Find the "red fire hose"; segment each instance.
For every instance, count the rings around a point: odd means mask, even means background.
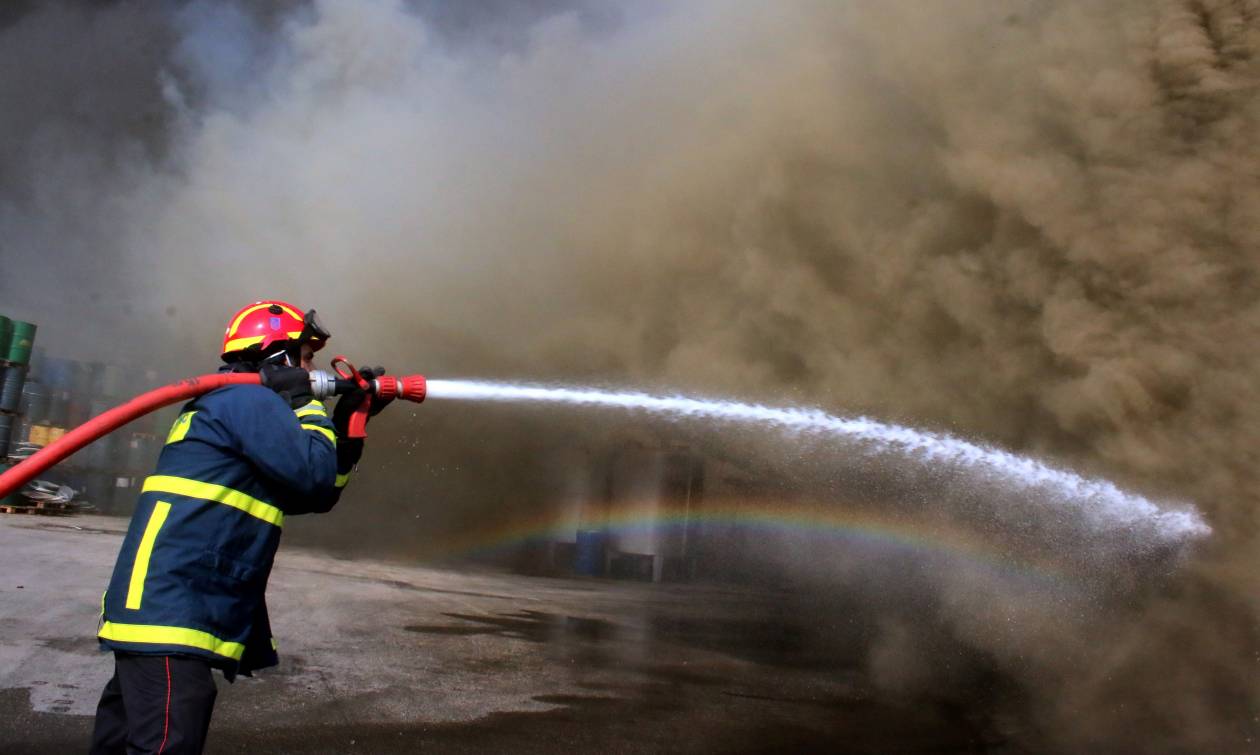
[[[255,373],[224,373],[193,377],[145,393],[86,422],[0,475],[0,498],[7,496],[38,475],[93,441],[146,414],[171,404],[198,396],[212,390],[229,385],[260,384],[260,376]]]
[[[221,387],[232,385],[261,385],[260,375],[254,373],[221,373],[192,377],[142,394],[124,404],[107,411],[76,428],[0,475],[0,498],[7,496],[35,477],[95,440],[144,415],[171,404],[190,399]],[[357,385],[379,396],[422,402],[426,394],[426,382],[422,375],[397,377],[383,376],[365,381],[343,357],[335,357],[334,363],[338,368],[338,377],[317,371],[311,373],[312,391],[318,399],[350,391]],[[350,436],[363,438],[363,428],[370,403],[369,397],[350,423]]]

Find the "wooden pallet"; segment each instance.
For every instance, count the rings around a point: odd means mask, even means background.
[[[0,513],[11,514],[69,515],[75,513],[76,507],[72,504],[41,501],[25,505],[6,505],[0,506]]]

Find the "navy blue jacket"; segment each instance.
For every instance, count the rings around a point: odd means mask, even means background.
[[[153,474],[145,482],[102,604],[104,622],[98,635],[102,648],[142,654],[184,654],[202,657],[223,670],[227,678],[278,663],[265,603],[265,590],[286,516],[327,511],[336,504],[350,471],[337,469],[336,434],[323,404],[314,401],[295,411],[282,397],[262,386],[229,386],[208,393],[187,404],[172,427]]]

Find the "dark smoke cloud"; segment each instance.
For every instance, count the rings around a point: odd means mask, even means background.
[[[126,220],[121,213],[123,198],[151,179],[152,166],[165,155],[167,114],[157,73],[174,41],[162,12],[136,4],[116,4],[105,13],[74,5],[53,3],[33,7],[26,13],[12,6],[0,24],[0,149],[0,285],[6,314],[42,322],[45,336],[63,340],[72,349],[84,349],[111,338],[104,332],[87,333],[76,324],[94,320],[118,328],[131,310],[134,290],[127,285],[129,272],[119,266],[117,238]]]
[[[1158,496],[1195,501],[1216,531],[1177,571],[1095,604],[1041,605],[967,570],[941,570],[905,609],[883,613],[870,667],[892,690],[919,691],[961,683],[931,663],[939,644],[987,659],[1026,687],[1045,735],[1061,748],[1115,749],[1140,731],[1157,750],[1243,751],[1260,715],[1256,660],[1260,647],[1260,398],[1256,389],[1260,228],[1260,4],[1252,0],[909,2],[663,4],[314,2],[256,8],[232,4],[39,4],[0,22],[0,240],[4,310],[45,323],[45,343],[95,358],[117,353],[161,361],[173,374],[205,368],[227,312],[253,297],[285,297],[328,314],[342,351],[436,374],[599,380],[802,402],[948,430],[1057,460]],[[381,419],[357,494],[376,502],[371,514],[335,520],[368,551],[399,541],[418,549],[447,532],[541,501],[559,487],[550,459],[576,446],[597,458],[610,439],[577,416],[435,405]],[[817,494],[839,483],[764,453],[764,442],[692,438],[743,464],[765,464]],[[827,570],[771,560],[826,592],[870,572],[836,554]],[[864,483],[890,497],[898,482],[867,471]],[[403,517],[420,516],[426,534],[398,534]]]

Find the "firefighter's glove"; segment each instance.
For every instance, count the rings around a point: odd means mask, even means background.
[[[259,371],[262,385],[273,390],[288,402],[293,409],[298,409],[308,404],[314,399],[311,389],[309,372],[301,368],[274,364],[266,364]]]
[[[361,405],[366,392],[360,388],[356,388],[341,395],[334,408],[332,418],[333,425],[338,438],[347,438],[350,419],[355,412]]]
[[[338,474],[348,474],[359,461],[363,453],[364,441],[360,438],[350,438],[339,435],[336,443],[337,467]]]
[[[348,427],[351,416],[362,404],[367,392],[364,388],[356,388],[341,395],[333,411],[333,423],[338,437],[346,437],[348,433]],[[372,395],[368,414],[369,418],[375,416],[394,399],[385,399]],[[365,379],[370,381],[384,374],[384,368],[362,368],[358,373]]]

